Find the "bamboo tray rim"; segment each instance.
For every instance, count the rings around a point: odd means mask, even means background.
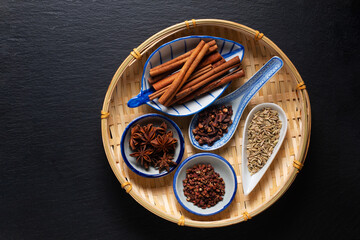
[[[200,221],[188,219],[184,223],[184,219],[179,219],[169,215],[160,209],[155,209],[149,202],[145,201],[132,191],[123,172],[121,173],[117,168],[114,154],[111,150],[109,139],[110,133],[108,126],[109,107],[112,94],[121,76],[127,67],[137,60],[138,56],[134,52],[141,53],[145,52],[152,47],[158,42],[175,33],[189,28],[189,22],[185,21],[174,25],[160,31],[149,38],[141,44],[125,59],[115,73],[106,92],[101,113],[101,126],[103,146],[109,163],[115,175],[125,190],[139,203],[149,211],[169,221],[182,225],[202,228],[227,226],[233,224],[245,221],[265,210],[278,200],[287,190],[291,185],[295,179],[301,167],[297,170],[292,171],[284,185],[278,189],[271,199],[260,207],[249,213],[244,214],[244,216],[234,219],[226,219],[214,221]],[[299,157],[297,160],[302,167],[304,164],[310,142],[311,126],[311,110],[309,96],[306,88],[299,88],[297,92],[302,103],[303,110],[301,113],[304,124],[301,132],[303,139],[299,148]],[[239,30],[256,37],[259,36],[259,32],[244,25],[230,21],[217,19],[192,19],[193,27],[198,26],[216,26],[229,28],[235,30]],[[294,75],[298,85],[305,85],[299,73],[287,56],[283,53],[281,49],[262,33],[261,39],[266,44],[270,46],[273,50],[277,52]]]

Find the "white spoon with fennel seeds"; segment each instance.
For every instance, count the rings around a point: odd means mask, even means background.
[[[254,107],[247,116],[244,127],[242,148],[241,167],[242,183],[245,196],[246,195],[250,194],[259,182],[269,167],[276,156],[282,144],[286,134],[287,128],[287,118],[285,112],[279,105],[272,103],[263,103]],[[249,142],[249,132],[251,135],[251,142]],[[249,167],[249,160],[251,160],[251,163]],[[256,115],[257,119],[253,119]],[[269,111],[264,111],[268,109]]]

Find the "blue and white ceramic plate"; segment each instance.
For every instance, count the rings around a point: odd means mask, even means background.
[[[189,36],[174,40],[161,46],[152,53],[145,64],[141,84],[141,90],[138,95],[129,100],[128,105],[130,108],[137,107],[145,103],[157,110],[173,116],[184,116],[191,115],[200,111],[208,106],[212,103],[223,93],[230,83],[214,90],[195,99],[184,104],[178,104],[170,107],[166,107],[159,103],[157,99],[150,101],[148,96],[155,91],[148,82],[150,69],[174,58],[196,47],[201,40],[207,41],[215,40],[218,46],[219,53],[227,60],[239,55],[241,62],[244,55],[244,47],[240,44],[233,41],[217,37],[207,36]]]

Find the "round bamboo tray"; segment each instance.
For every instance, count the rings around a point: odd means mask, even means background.
[[[103,144],[110,166],[124,189],[140,204],[153,213],[167,220],[181,225],[204,228],[225,226],[245,221],[262,212],[270,206],[282,196],[292,183],[302,167],[308,150],[311,124],[311,114],[309,98],[304,82],[295,67],[285,54],[269,39],[261,33],[243,25],[228,21],[213,19],[192,19],[169,27],[155,34],[131,52],[118,69],[110,84],[105,97],[101,114],[101,124]],[[246,73],[245,77],[232,83],[223,96],[239,87],[245,82],[273,56],[279,56],[285,62],[283,67],[253,98],[245,109],[237,130],[232,139],[226,146],[213,152],[220,155],[229,161],[237,174],[238,190],[232,204],[224,211],[216,215],[204,217],[192,214],[183,209],[176,199],[172,187],[172,181],[174,172],[163,178],[157,179],[147,179],[133,173],[125,164],[120,154],[120,140],[122,133],[129,122],[136,117],[156,110],[146,105],[131,109],[127,107],[128,100],[139,92],[143,67],[150,54],[161,45],[174,39],[189,35],[212,35],[236,41],[245,46],[245,54],[242,65]],[[272,164],[259,183],[249,196],[243,195],[241,172],[241,155],[243,130],[246,117],[251,109],[258,104],[264,102],[272,102],[281,106],[286,113],[288,120],[288,130],[282,146]],[[189,142],[187,129],[192,116],[187,117],[170,117],[180,126],[185,138],[185,148],[184,159],[198,152]]]

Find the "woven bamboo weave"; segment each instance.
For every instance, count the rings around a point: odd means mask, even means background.
[[[124,61],[115,74],[110,84],[104,100],[101,118],[102,138],[105,151],[109,162],[113,171],[125,190],[133,198],[145,208],[157,215],[180,226],[188,226],[205,228],[226,226],[244,221],[251,221],[254,216],[262,212],[282,196],[292,183],[303,165],[309,144],[311,123],[311,113],[309,99],[304,82],[294,66],[284,53],[265,35],[248,27],[232,22],[214,19],[200,19],[179,23],[157,33],[136,48]],[[188,212],[180,206],[173,193],[172,182],[174,172],[163,178],[155,179],[149,179],[138,176],[128,169],[121,156],[120,149],[120,138],[126,126],[135,118],[146,113],[155,112],[155,110],[146,105],[136,108],[128,108],[127,103],[130,98],[138,94],[144,65],[150,54],[161,45],[174,39],[190,35],[207,35],[216,36],[236,41],[245,46],[245,53],[242,65],[246,73],[245,77],[232,83],[223,96],[239,87],[243,84],[273,56],[278,56],[284,60],[284,66],[253,98],[245,109],[237,130],[232,139],[226,146],[213,152],[222,156],[230,162],[237,174],[238,190],[233,202],[224,212],[211,216],[197,216]],[[243,193],[241,173],[241,164],[242,138],[245,119],[251,109],[258,104],[264,102],[272,102],[281,106],[286,113],[288,120],[288,131],[283,144],[272,164],[262,179],[250,195],[246,196]],[[185,138],[185,148],[184,159],[198,152],[189,142],[188,133],[188,125],[192,116],[187,117],[170,117],[180,126]]]

